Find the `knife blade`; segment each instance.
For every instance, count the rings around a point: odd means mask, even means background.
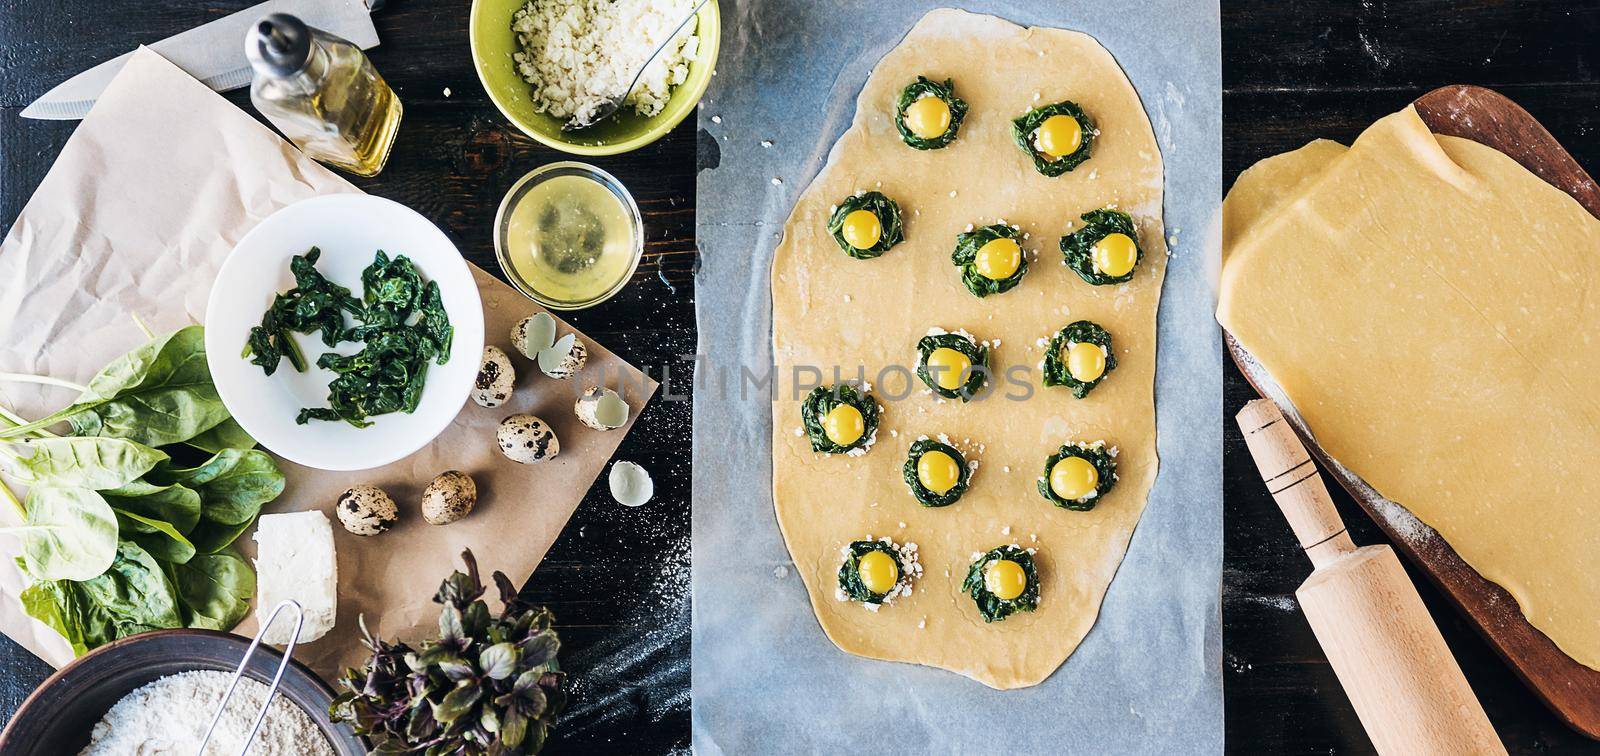
[[[364,49],[370,49],[379,43],[370,15],[369,4],[360,0],[268,0],[259,4],[153,43],[149,47],[215,91],[221,92],[249,85],[253,74],[244,53],[243,41],[250,25],[266,14],[281,12],[296,15],[308,24],[344,38]],[[87,114],[100,94],[121,69],[130,55],[131,51],[79,73],[53,88],[25,108],[19,115],[28,118],[58,120],[80,119]]]

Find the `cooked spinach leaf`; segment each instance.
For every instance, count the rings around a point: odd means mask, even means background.
[[[1109,375],[1117,366],[1111,335],[1103,328],[1092,321],[1080,320],[1072,323],[1062,329],[1051,338],[1043,361],[1042,382],[1045,387],[1064,386],[1069,388],[1076,398],[1083,398]],[[1103,350],[1105,362],[1103,373],[1090,381],[1080,381],[1070,373],[1065,357],[1071,344],[1094,344]]]
[[[1075,102],[1063,101],[1033,109],[1012,121],[1012,132],[1015,141],[1022,150],[1029,155],[1039,173],[1048,177],[1057,177],[1076,168],[1091,157],[1091,146],[1098,132],[1089,116]],[[1059,114],[1073,118],[1078,124],[1081,131],[1081,142],[1078,148],[1071,153],[1057,157],[1044,153],[1035,143],[1035,135],[1041,125],[1050,118]]]
[[[1058,507],[1078,511],[1090,511],[1112,489],[1117,481],[1115,457],[1106,448],[1104,442],[1086,443],[1064,443],[1057,452],[1046,458],[1043,475],[1037,481],[1038,490],[1042,496]],[[1068,457],[1077,457],[1088,461],[1095,469],[1097,480],[1094,492],[1080,499],[1069,500],[1057,495],[1050,485],[1049,479],[1057,463]]]
[[[897,549],[887,539],[877,541],[857,541],[850,543],[846,550],[845,558],[838,572],[839,589],[852,600],[870,604],[881,605],[890,594],[894,592],[894,587],[882,593],[874,593],[863,583],[859,570],[859,561],[862,556],[875,551],[885,554],[894,560],[897,570],[897,574],[903,580],[908,573],[908,565],[903,563]],[[901,581],[897,581],[895,588],[899,586]]]
[[[915,81],[905,87],[898,98],[895,119],[897,129],[902,139],[907,145],[920,150],[930,150],[943,148],[955,140],[968,108],[968,104],[954,94],[953,80],[947,78],[942,84],[919,75]],[[943,101],[949,109],[949,124],[944,133],[930,139],[920,137],[908,127],[905,121],[906,109],[917,101],[927,97],[935,97]]]
[[[303,372],[306,367],[305,359],[292,339],[291,332],[320,332],[322,340],[329,347],[336,346],[344,329],[344,314],[361,315],[363,307],[347,288],[328,281],[314,266],[320,256],[320,248],[312,247],[306,254],[293,256],[289,265],[297,285],[289,291],[279,294],[263,316],[261,324],[251,330],[245,349],[253,364],[263,367],[267,375],[274,374],[281,359],[287,358],[295,370]]]
[[[984,386],[990,369],[988,358],[989,349],[967,334],[947,332],[927,335],[918,341],[917,348],[919,357],[916,375],[931,390],[940,396],[965,402],[970,401]],[[930,356],[939,348],[948,348],[960,353],[970,361],[971,365],[961,385],[954,389],[947,389],[940,385],[935,374],[938,368],[929,366]]]
[[[977,558],[971,565],[961,589],[970,595],[986,622],[1000,621],[1017,612],[1031,612],[1037,607],[1039,596],[1039,581],[1036,567],[1031,552],[1016,545],[1005,545],[993,549]],[[988,590],[986,574],[990,564],[1001,560],[1013,561],[1021,567],[1026,577],[1026,587],[1020,595],[1011,599],[1003,599]]]
[[[952,263],[962,271],[962,283],[974,296],[983,297],[1008,291],[1018,285],[1028,270],[1029,262],[1026,250],[1021,251],[1017,269],[1008,276],[998,279],[991,279],[980,273],[976,264],[979,250],[996,239],[1007,238],[1020,242],[1022,233],[1019,228],[997,223],[958,234],[956,246],[951,257]]]
[[[915,499],[924,507],[943,507],[956,503],[970,486],[971,471],[962,453],[953,446],[927,438],[923,438],[916,441],[911,445],[906,463],[903,467],[903,477]],[[934,492],[924,485],[919,474],[919,464],[924,455],[935,450],[949,456],[955,463],[958,469],[958,478],[954,486],[942,494]]]
[[[1084,213],[1080,217],[1086,225],[1060,239],[1060,247],[1067,265],[1085,281],[1093,285],[1106,285],[1123,283],[1132,279],[1142,258],[1142,251],[1132,219],[1127,213],[1115,209],[1103,208]],[[1110,276],[1100,272],[1094,262],[1094,249],[1096,244],[1113,233],[1122,233],[1134,242],[1136,253],[1134,267],[1122,276]]]
[[[832,454],[846,453],[856,449],[865,449],[874,442],[878,423],[878,406],[871,394],[864,394],[848,383],[830,387],[820,386],[812,390],[801,405],[802,422],[814,451]],[[863,432],[860,438],[847,445],[838,444],[828,437],[824,427],[824,420],[831,411],[841,405],[850,405],[860,412],[863,420]]]
[[[858,259],[874,259],[905,239],[900,209],[895,201],[876,191],[869,191],[845,198],[835,208],[828,223],[828,230],[842,250],[851,257]],[[860,210],[871,212],[877,218],[880,228],[879,239],[868,248],[856,248],[847,240],[844,232],[845,220],[850,214]]]

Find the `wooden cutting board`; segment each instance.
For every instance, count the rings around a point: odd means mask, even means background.
[[[1228,333],[1223,338],[1235,363],[1258,393],[1278,403],[1314,458],[1361,505],[1401,552],[1425,571],[1435,585],[1473,622],[1480,633],[1535,694],[1569,726],[1589,737],[1600,741],[1600,673],[1574,661],[1524,618],[1510,594],[1473,571],[1439,535],[1398,504],[1386,500],[1318,446],[1299,415],[1290,408],[1268,372]],[[1537,120],[1505,96],[1479,86],[1453,85],[1431,91],[1413,103],[1422,120],[1436,133],[1470,139],[1506,154],[1550,184],[1571,195],[1592,214],[1600,218],[1600,187]]]

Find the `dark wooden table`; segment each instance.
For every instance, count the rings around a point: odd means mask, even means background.
[[[1593,138],[1600,123],[1600,3],[1556,0],[1453,2],[1449,0],[1288,0],[1223,0],[1224,178],[1226,185],[1253,162],[1323,136],[1348,144],[1365,126],[1441,84],[1466,83],[1495,88],[1525,106],[1592,172],[1600,168],[1600,142]],[[1230,750],[1245,753],[1363,753],[1373,748],[1294,600],[1293,591],[1311,572],[1276,506],[1267,495],[1231,417],[1254,393],[1229,362],[1225,374],[1225,559],[1223,613],[1227,743]],[[1577,736],[1542,707],[1423,577],[1412,570],[1423,596],[1510,753],[1600,752],[1600,745]],[[1357,544],[1383,542],[1382,533],[1336,485],[1331,487]]]
[[[574,697],[547,753],[687,753],[689,738],[689,519],[691,363],[679,360],[697,348],[693,307],[695,126],[693,116],[667,138],[629,155],[589,160],[617,176],[632,190],[645,216],[646,252],[634,282],[612,301],[569,317],[576,327],[665,383],[617,454],[619,459],[639,461],[656,479],[656,498],[641,509],[625,509],[611,500],[603,481],[590,492],[523,592],[555,611],[563,644],[561,663],[572,675]],[[355,181],[363,190],[403,202],[437,223],[473,263],[498,274],[490,233],[494,213],[505,190],[526,171],[566,156],[538,145],[507,123],[484,94],[472,67],[467,38],[467,3],[438,0],[392,0],[375,17],[382,45],[369,54],[407,108],[389,165],[377,179]],[[140,0],[0,0],[0,234],[6,232],[77,123],[20,119],[21,108],[59,82],[102,60],[254,4],[252,0],[153,3]],[[0,724],[50,672],[49,666],[0,636]],[[226,97],[254,114],[243,90]]]

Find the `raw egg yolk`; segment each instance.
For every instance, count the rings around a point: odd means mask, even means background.
[[[848,404],[840,404],[828,412],[823,423],[825,435],[838,446],[847,446],[859,440],[865,432],[863,416],[857,408]]]
[[[1083,499],[1094,492],[1098,484],[1098,472],[1091,462],[1080,457],[1068,456],[1057,462],[1051,470],[1049,481],[1050,488],[1057,496],[1069,501]]]
[[[1123,233],[1111,233],[1094,244],[1092,258],[1095,269],[1108,276],[1119,277],[1128,274],[1136,264],[1138,255],[1137,247],[1133,239]]]
[[[1069,374],[1078,381],[1086,383],[1093,382],[1104,374],[1106,367],[1106,353],[1098,344],[1086,342],[1076,342],[1068,345],[1066,352],[1066,363]]]
[[[899,569],[895,559],[882,551],[869,551],[858,558],[857,569],[862,583],[872,594],[887,594],[899,580]]]
[[[846,242],[856,249],[869,249],[876,245],[881,238],[882,230],[882,225],[875,213],[864,209],[851,212],[844,219],[841,230]]]
[[[917,465],[918,479],[922,486],[932,492],[941,495],[949,491],[959,482],[960,468],[957,462],[947,453],[937,450],[926,451],[918,460]]]
[[[1037,129],[1035,133],[1036,144],[1040,151],[1054,159],[1062,157],[1076,152],[1081,147],[1083,134],[1081,126],[1075,118],[1065,115],[1054,115],[1047,118]]]
[[[936,96],[928,96],[917,100],[907,107],[903,114],[904,123],[911,132],[921,139],[930,140],[946,134],[951,122],[951,110],[944,100]]]
[[[973,264],[979,274],[991,280],[999,280],[1007,278],[1014,274],[1021,264],[1021,249],[1017,242],[1010,238],[1001,237],[988,242],[977,251]]]
[[[951,392],[964,385],[969,377],[968,373],[972,365],[971,360],[963,353],[947,347],[940,347],[930,353],[927,362],[929,375],[939,387]]]
[[[1025,590],[1027,585],[1027,576],[1021,565],[1014,561],[1002,559],[991,562],[985,573],[985,586],[988,592],[1003,600],[1017,599]]]

